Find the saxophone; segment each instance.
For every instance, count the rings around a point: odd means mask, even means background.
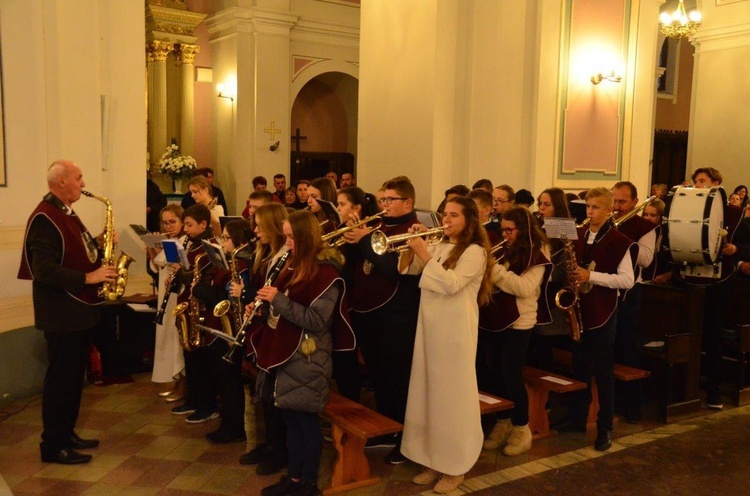
[[[202,303],[199,299],[193,296],[192,292],[194,288],[200,280],[201,274],[200,262],[202,258],[207,257],[207,253],[201,253],[195,257],[194,263],[193,280],[190,287],[190,295],[188,301],[178,304],[173,311],[173,315],[177,317],[178,338],[181,346],[187,351],[191,351],[194,349],[205,345],[202,339],[199,327],[202,321],[200,313]]]
[[[566,312],[569,326],[569,335],[572,340],[576,342],[580,341],[582,333],[584,332],[582,315],[580,303],[579,286],[577,282],[571,282],[569,278],[569,284],[558,291],[555,296],[555,303],[558,308]],[[568,273],[577,270],[578,265],[573,242],[563,237],[562,239],[565,244],[566,258],[566,269]]]
[[[215,336],[223,339],[231,344],[234,343],[236,335],[242,326],[242,320],[244,309],[240,297],[232,298],[221,301],[214,306],[213,313],[214,316],[220,318],[222,325],[222,331],[203,326],[200,328]],[[240,283],[241,281],[237,268],[237,264],[236,255],[253,242],[251,241],[240,246],[231,252],[229,262],[231,273],[231,280],[235,283]],[[231,311],[232,320],[230,321],[227,315]]]
[[[98,296],[108,301],[114,301],[121,298],[124,294],[128,278],[128,266],[135,260],[124,252],[121,252],[116,263],[114,254],[116,247],[114,240],[114,218],[112,204],[106,197],[98,196],[87,191],[80,192],[86,196],[98,200],[106,205],[106,214],[105,227],[103,237],[103,251],[102,266],[112,266],[117,268],[117,276],[114,282],[104,282],[97,292]]]

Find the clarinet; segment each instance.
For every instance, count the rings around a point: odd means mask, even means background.
[[[179,280],[176,276],[177,272],[175,272],[170,275],[165,283],[166,288],[163,299],[160,306],[155,318],[154,323],[158,325],[163,325],[163,318],[166,311],[171,293],[178,293],[181,284]]]
[[[165,282],[165,286],[166,288],[163,299],[155,318],[154,323],[158,325],[163,325],[163,319],[171,293],[178,293],[181,285],[180,281],[176,276],[177,272],[175,271],[169,276]],[[185,248],[189,239],[186,237],[182,247]]]
[[[229,363],[234,363],[233,358],[237,349],[244,348],[247,328],[252,321],[257,311],[260,310],[265,302],[258,298],[252,304],[253,309],[250,314],[243,322],[236,334],[235,339],[228,350],[222,358]],[[271,286],[279,275],[292,251],[287,251],[279,258],[271,270],[264,286]]]

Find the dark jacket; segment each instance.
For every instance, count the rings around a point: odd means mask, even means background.
[[[33,295],[35,326],[41,330],[53,332],[69,332],[86,330],[95,327],[100,320],[98,307],[83,302],[73,295],[80,295],[86,290],[95,290],[94,286],[85,286],[86,271],[65,266],[63,261],[67,250],[69,258],[71,254],[87,258],[87,254],[77,252],[85,249],[80,239],[65,245],[61,232],[48,215],[32,215],[26,234],[24,245],[25,255],[19,277],[26,279],[33,277]],[[62,212],[65,207],[61,201],[53,195],[49,194],[42,200]],[[89,267],[93,270],[99,264],[98,260]],[[93,242],[89,234],[85,231],[90,241]],[[27,273],[30,268],[31,275]]]

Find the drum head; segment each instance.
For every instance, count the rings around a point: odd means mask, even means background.
[[[673,260],[678,263],[709,265],[716,263],[719,257],[719,250],[720,244],[719,235],[723,225],[724,206],[726,202],[726,194],[721,187],[703,188],[697,188],[677,186],[670,191],[664,217],[665,231],[665,243],[671,253]]]

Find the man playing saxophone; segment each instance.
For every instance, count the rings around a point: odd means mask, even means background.
[[[585,197],[587,215],[590,220],[587,226],[579,227],[575,250],[578,266],[568,273],[569,283],[581,286],[580,297],[584,331],[579,342],[573,347],[573,377],[590,385],[586,390],[572,393],[568,419],[555,427],[560,432],[585,432],[588,408],[592,399],[590,386],[592,365],[599,393],[599,404],[595,450],[604,451],[611,447],[614,403],[614,368],[613,347],[617,318],[618,290],[628,290],[634,283],[633,269],[637,256],[637,245],[620,233],[607,221],[613,209],[613,193],[602,186],[590,190]],[[583,287],[585,283],[592,288],[587,292]]]
[[[35,326],[44,332],[47,345],[48,363],[44,384],[42,402],[43,433],[40,445],[42,461],[65,464],[76,464],[89,462],[93,456],[75,451],[96,447],[100,442],[95,439],[82,439],[74,431],[78,416],[88,355],[90,334],[100,321],[99,311],[95,304],[102,302],[96,295],[100,283],[113,283],[118,275],[115,267],[101,265],[102,235],[95,240],[72,209],[72,204],[79,200],[85,185],[81,169],[73,161],[57,160],[48,168],[47,178],[49,190],[30,217],[27,226],[18,278],[33,280],[33,294]]]

